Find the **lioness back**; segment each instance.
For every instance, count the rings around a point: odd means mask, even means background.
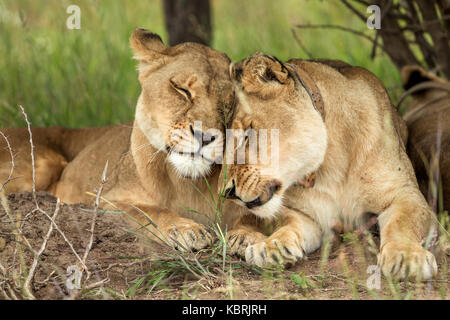
[[[121,158],[126,155],[130,147],[130,138],[132,130],[132,123],[127,124],[105,127],[86,137],[89,142],[66,166],[54,190],[52,190],[57,197],[68,203],[73,203],[80,202],[87,203],[92,202],[92,197],[86,194],[87,191],[93,192],[98,186],[101,180],[102,173],[108,161],[108,166],[107,170],[108,186],[113,185],[118,174],[117,169]]]
[[[55,193],[56,185],[60,178],[61,174],[69,162],[73,160],[85,148],[93,143],[110,130],[113,127],[102,127],[74,129],[55,126],[44,128],[31,128],[32,139],[33,143],[33,152],[35,163],[35,188],[39,191],[47,191]],[[4,135],[0,140],[0,181],[3,183],[9,180],[4,186],[6,193],[29,191],[33,189],[33,175],[30,136],[27,128],[6,128],[0,130]],[[14,157],[11,163],[11,152]],[[14,170],[11,170],[14,163]]]
[[[436,211],[445,210],[450,210],[450,82],[431,73],[418,66],[407,66],[402,69],[401,73],[405,90],[405,97],[411,95],[413,100],[407,107],[403,116],[408,126],[409,136],[407,147],[408,154],[413,164],[422,193],[428,197]],[[442,189],[442,195],[434,194],[435,185],[441,185]],[[438,202],[442,196],[443,200],[443,209]],[[441,190],[440,186],[436,190]]]
[[[391,104],[386,102],[389,101],[389,96],[382,82],[371,72],[364,68],[356,66],[353,66],[345,62],[339,60],[319,59],[310,60],[296,59],[289,59],[289,63],[297,64],[307,69],[309,73],[317,72],[317,64],[321,64],[329,67],[335,70],[333,71],[327,68],[323,69],[321,78],[326,78],[331,76],[330,82],[333,83],[333,75],[336,71],[349,80],[360,80],[367,83],[369,90],[376,93],[375,97],[380,104],[380,106],[386,106],[382,109],[387,111],[392,117],[396,130],[400,135],[404,144],[406,145],[408,134],[408,130],[405,122],[399,114],[393,109]],[[351,90],[352,88],[348,86],[347,90]],[[358,94],[356,90],[354,94]],[[364,92],[358,92],[361,94]]]

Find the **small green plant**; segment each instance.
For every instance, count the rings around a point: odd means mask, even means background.
[[[348,232],[341,235],[341,238],[344,243],[347,243],[352,242],[357,240],[357,235],[353,230],[352,232]]]
[[[302,289],[306,289],[315,288],[317,287],[314,281],[313,281],[306,276],[305,275],[304,273],[299,273],[301,274],[294,273],[295,274],[292,274],[290,279],[293,282]]]

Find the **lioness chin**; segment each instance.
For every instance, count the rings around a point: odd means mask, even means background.
[[[406,137],[405,125],[392,106],[385,89],[376,77],[364,69],[336,61],[306,61],[294,59],[285,64],[271,56],[257,53],[230,67],[230,71],[238,99],[237,112],[232,124],[233,129],[252,129],[256,136],[263,129],[278,130],[278,140],[269,135],[267,151],[278,148],[278,158],[269,162],[243,165],[235,164],[227,165],[227,194],[236,203],[248,208],[253,214],[240,217],[229,234],[231,252],[245,256],[247,262],[262,266],[282,263],[294,263],[320,247],[323,240],[337,229],[355,229],[365,224],[371,215],[377,215],[381,238],[381,244],[378,262],[385,276],[400,278],[430,279],[438,271],[434,256],[422,246],[435,229],[433,214],[418,187],[412,166],[405,152],[404,141]],[[278,219],[275,231],[265,236],[261,226],[269,219]],[[244,148],[248,158],[251,139],[243,139],[236,149]],[[311,177],[315,178],[315,182],[304,183]]]
[[[142,89],[137,104],[134,123],[100,128],[72,129],[57,127],[32,129],[36,163],[36,189],[50,192],[66,203],[82,202],[91,204],[94,199],[85,193],[93,192],[100,183],[103,169],[108,160],[107,180],[102,196],[131,214],[134,221],[149,228],[152,235],[169,240],[176,246],[188,249],[200,249],[212,243],[213,239],[206,225],[213,216],[204,194],[209,194],[208,187],[216,188],[220,168],[216,163],[223,153],[222,131],[226,122],[230,121],[234,108],[234,95],[228,71],[230,60],[226,55],[199,44],[186,43],[170,47],[165,46],[159,36],[143,29],[136,29],[130,40],[135,59],[139,62],[139,79]],[[2,129],[16,155],[13,179],[4,187],[7,193],[31,190],[33,183],[32,166],[28,133],[25,128]],[[0,140],[0,181],[6,181],[12,168],[6,141]],[[182,208],[186,208],[208,215],[194,214]]]

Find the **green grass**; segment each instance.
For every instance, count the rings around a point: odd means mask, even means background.
[[[133,119],[135,104],[140,90],[137,78],[136,63],[132,60],[128,40],[134,27],[144,27],[157,33],[167,40],[162,11],[162,2],[157,0],[134,1],[120,0],[103,1],[95,0],[0,0],[0,94],[0,127],[24,126],[18,107],[19,103],[24,106],[34,126],[62,125],[72,127],[95,126],[120,123]],[[348,12],[338,1],[256,0],[242,1],[212,0],[214,30],[212,47],[228,54],[232,60],[237,61],[257,51],[262,51],[275,55],[281,59],[297,58],[307,58],[306,54],[299,46],[290,32],[293,25],[299,23],[333,23],[364,31],[369,35],[374,35],[359,19]],[[308,49],[315,57],[339,59],[368,68],[383,80],[395,99],[401,91],[398,72],[387,57],[379,55],[374,61],[370,60],[371,44],[364,39],[338,30],[298,30],[297,34]],[[81,30],[70,30],[66,28],[67,8],[72,3],[81,7]]]

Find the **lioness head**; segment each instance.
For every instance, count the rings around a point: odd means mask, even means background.
[[[225,124],[232,115],[234,96],[228,73],[229,59],[225,54],[218,52],[200,44],[192,43],[185,43],[171,47],[164,45],[160,37],[144,29],[136,29],[130,40],[135,59],[139,61],[139,79],[142,89],[136,109],[135,122],[152,146],[159,152],[167,152],[167,159],[181,176],[191,178],[201,177],[207,175],[214,164],[220,162],[223,152],[222,132]]]
[[[247,207],[256,215],[265,218],[272,217],[279,209],[282,204],[282,196],[285,190],[318,168],[323,161],[327,145],[327,133],[321,114],[316,110],[308,93],[303,86],[294,65],[284,64],[272,56],[257,53],[231,66],[230,71],[238,100],[236,108],[236,114],[231,126],[238,138],[236,148],[227,142],[227,157],[233,154],[234,163],[226,166],[227,186],[226,193],[228,197]],[[238,159],[240,150],[245,152],[245,163],[240,165]],[[248,134],[239,133],[239,128]],[[257,153],[257,159],[251,157]]]

